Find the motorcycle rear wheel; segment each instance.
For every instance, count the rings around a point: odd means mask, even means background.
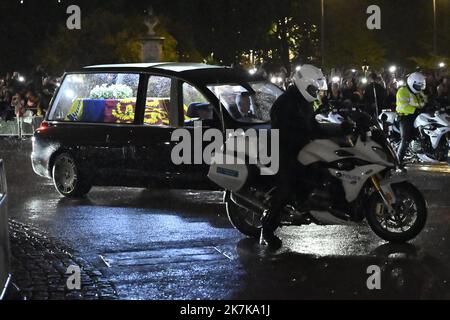
[[[249,209],[242,207],[237,204],[232,200],[230,194],[226,198],[226,209],[229,220],[235,229],[236,229],[246,236],[254,238],[259,238],[261,231],[262,226],[261,221],[262,216],[259,214]]]
[[[397,203],[393,206],[396,211],[394,215],[389,214],[386,206],[381,198],[380,194],[375,192],[370,196],[366,213],[366,217],[369,224],[374,233],[384,240],[395,243],[402,243],[407,242],[415,238],[424,228],[427,220],[427,209],[425,200],[419,190],[411,184],[406,182],[393,185],[393,190],[397,198]]]

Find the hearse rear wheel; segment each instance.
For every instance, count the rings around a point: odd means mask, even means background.
[[[72,155],[68,153],[61,153],[55,159],[52,170],[53,182],[56,189],[63,197],[73,198],[82,197],[89,193],[92,187],[92,183],[86,168],[78,164]]]

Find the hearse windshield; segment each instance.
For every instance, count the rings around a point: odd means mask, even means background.
[[[241,85],[237,84],[224,84],[208,85],[208,89],[218,98],[233,118],[239,122],[248,123],[266,123],[270,121],[270,111],[275,101],[283,92],[279,87],[267,82],[254,82],[249,84],[253,91],[251,92]]]

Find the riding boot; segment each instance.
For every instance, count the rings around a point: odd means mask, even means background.
[[[271,210],[266,210],[263,215],[262,222],[262,226],[260,240],[260,245],[265,246],[276,249],[280,248],[282,245],[281,239],[275,236],[274,232],[277,228],[279,223],[277,221],[277,215]]]
[[[403,139],[399,147],[397,155],[400,163],[400,165],[403,169],[404,165],[404,159],[407,149],[409,145],[409,141],[407,141],[404,139]]]

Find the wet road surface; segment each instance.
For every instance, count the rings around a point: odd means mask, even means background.
[[[408,246],[387,244],[378,238],[365,226],[352,227],[344,226],[321,227],[317,226],[288,227],[281,230],[280,235],[284,242],[283,248],[275,253],[261,250],[255,241],[244,237],[229,225],[222,202],[222,193],[166,190],[149,190],[122,188],[94,188],[87,198],[79,200],[64,199],[57,194],[50,181],[35,176],[32,172],[29,159],[30,142],[19,143],[0,139],[0,156],[6,163],[9,188],[9,212],[12,219],[34,227],[57,239],[102,272],[105,279],[112,282],[120,298],[125,299],[264,299],[359,298],[450,298],[450,220],[449,173],[445,170],[416,168],[411,171],[415,182],[426,194],[429,206],[429,219],[426,230]],[[381,267],[381,290],[367,290],[367,268],[372,265]]]

